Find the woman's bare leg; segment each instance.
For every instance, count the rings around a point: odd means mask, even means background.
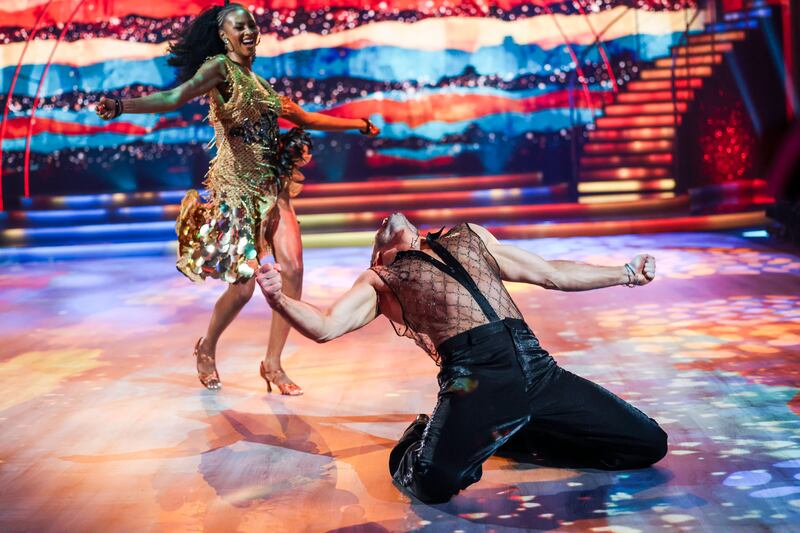
[[[210,362],[204,365],[202,359],[199,365],[201,371],[211,372],[213,368],[217,343],[224,330],[228,327],[252,296],[255,288],[255,282],[254,278],[242,283],[229,284],[226,290],[216,302],[205,336],[199,348],[201,352],[209,356]]]
[[[288,195],[282,194],[278,199],[277,206],[279,217],[278,223],[272,238],[273,253],[277,263],[281,264],[281,273],[283,292],[292,298],[299,299],[302,291],[303,269],[302,246],[299,223]],[[270,336],[264,362],[265,370],[274,378],[273,382],[278,385],[293,383],[284,372],[277,372],[282,369],[280,360],[281,354],[286,342],[290,328],[289,324],[278,313],[273,313],[270,329]]]

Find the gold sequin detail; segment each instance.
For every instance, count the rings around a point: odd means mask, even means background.
[[[288,99],[277,94],[271,86],[263,86],[252,72],[248,72],[222,54],[207,61],[224,61],[231,97],[225,102],[216,87],[210,91],[210,109],[208,118],[215,131],[216,156],[212,159],[204,184],[208,192],[208,199],[204,203],[195,189],[188,191],[183,199],[176,227],[179,242],[177,268],[194,282],[210,277],[231,283],[252,278],[258,265],[258,259],[270,251],[266,240],[275,222],[275,207],[278,195],[284,188],[294,197],[299,191],[302,174],[295,169],[283,181],[275,165],[276,155],[280,147],[278,117]]]

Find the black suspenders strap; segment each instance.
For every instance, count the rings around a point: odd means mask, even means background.
[[[443,245],[430,237],[425,239],[431,247],[444,262],[452,271],[449,275],[466,288],[490,322],[500,321],[500,318],[494,309],[480,290],[473,279],[460,263]]]

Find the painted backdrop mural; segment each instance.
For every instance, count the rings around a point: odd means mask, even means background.
[[[473,174],[543,171],[549,183],[568,179],[570,135],[579,133],[599,115],[602,102],[636,75],[640,64],[667,52],[691,19],[695,5],[650,0],[552,1],[493,0],[469,2],[394,0],[367,2],[352,0],[286,0],[250,5],[263,33],[254,70],[309,110],[323,110],[345,117],[371,116],[385,131],[380,139],[365,139],[356,134],[316,135],[315,160],[308,173],[310,179],[336,181],[391,175],[437,173]],[[160,115],[126,115],[108,124],[86,109],[102,95],[131,97],[174,85],[175,77],[164,56],[169,39],[209,2],[194,0],[147,2],[136,0],[11,0],[0,5],[0,86],[4,107],[2,134],[3,185],[6,195],[22,193],[26,180],[32,193],[172,189],[200,183],[210,155],[206,147],[212,136],[203,100],[192,102],[177,112]]]

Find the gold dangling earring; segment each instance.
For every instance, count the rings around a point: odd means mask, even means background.
[[[233,51],[229,40],[226,37],[224,40],[223,38],[224,45],[227,52],[231,52]]]

